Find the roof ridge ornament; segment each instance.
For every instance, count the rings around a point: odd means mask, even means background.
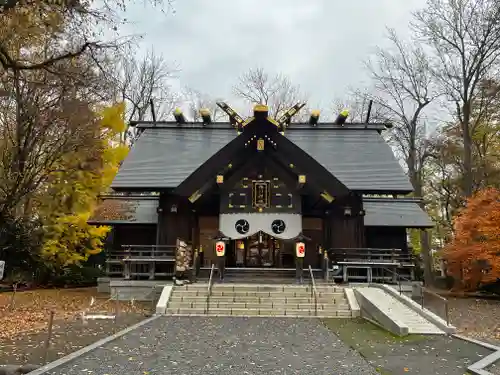
[[[336,126],[337,125],[344,126],[345,123],[349,115],[349,110],[347,109],[345,109],[340,112],[335,121]]]
[[[242,117],[227,104],[224,102],[216,102],[216,105],[228,115],[230,120],[231,125],[237,128],[239,133],[242,131],[243,125],[245,121],[244,121]]]
[[[199,111],[199,113],[201,117],[203,125],[208,125],[212,123],[212,120],[210,110],[207,108],[201,108]]]
[[[288,109],[277,121],[281,128],[282,129],[290,125],[291,121],[291,118],[299,112],[306,104],[307,103],[299,102],[293,106]]]
[[[184,116],[181,108],[175,108],[175,110],[173,112],[174,117],[178,125],[179,124],[185,124],[186,122],[186,120]]]
[[[312,110],[310,114],[309,123],[311,126],[316,127],[318,123],[320,116],[320,110]]]

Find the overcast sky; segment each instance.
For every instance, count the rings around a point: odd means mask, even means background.
[[[186,0],[176,0],[174,4],[175,13],[164,14],[151,6],[133,5],[127,12],[127,17],[131,23],[123,30],[123,34],[142,34],[141,52],[152,47],[167,59],[177,63],[181,69],[178,85],[191,87],[217,98],[223,98],[238,107],[232,93],[232,87],[237,81],[237,77],[252,67],[260,66],[270,73],[285,73],[309,96],[309,107],[326,108],[334,98],[341,98],[349,87],[360,87],[367,78],[361,61],[368,58],[376,46],[385,45],[386,26],[395,28],[401,36],[407,36],[411,12],[425,5],[425,0]]]

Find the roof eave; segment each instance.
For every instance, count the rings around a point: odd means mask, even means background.
[[[149,192],[169,192],[175,189],[177,187],[168,187],[164,186],[152,187],[148,187],[129,185],[121,185],[121,184],[117,186],[115,185],[111,185],[111,189],[115,191],[116,192],[130,192],[134,193]]]
[[[369,190],[365,189],[356,189],[352,188],[351,190],[354,192],[361,194],[370,194],[391,195],[395,195],[393,194],[402,195],[407,195],[413,193],[414,190],[409,188],[391,189],[387,189],[377,190],[373,189]],[[392,199],[390,198],[384,198],[387,199]],[[378,198],[373,198],[376,199]]]
[[[88,225],[99,226],[107,226],[128,225],[157,225],[157,223],[155,222],[151,222],[131,221],[109,220],[110,221],[102,220],[90,220],[86,222]]]
[[[380,224],[376,225],[368,224],[365,223],[365,227],[389,227],[398,228],[417,229],[430,229],[435,227],[435,225],[433,224],[419,225],[398,225]]]

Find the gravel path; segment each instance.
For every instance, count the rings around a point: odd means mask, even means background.
[[[194,375],[234,375],[291,374],[309,375],[333,374],[340,375],[371,375],[377,373],[361,356],[346,345],[319,320],[309,319],[216,318],[192,317],[162,317],[88,354],[50,373],[52,375],[74,375],[81,374],[104,375],[152,375],[159,374]]]

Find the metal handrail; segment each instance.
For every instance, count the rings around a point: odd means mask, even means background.
[[[311,281],[311,297],[312,299],[314,295],[314,300],[315,316],[317,316],[317,290],[314,277],[313,272],[311,265],[309,265],[309,270]]]
[[[207,291],[206,301],[205,314],[208,314],[209,308],[210,296],[211,296],[213,281],[213,276],[215,268],[215,264],[212,264],[209,279]]]
[[[424,291],[439,299],[443,301],[445,306],[445,314],[446,322],[448,326],[450,325],[449,310],[449,306],[448,299],[430,290],[422,285],[418,285],[421,291],[421,299],[420,303],[421,309],[424,309]],[[413,282],[412,280],[400,275],[399,273],[394,271],[387,268],[382,268],[391,273],[397,277],[398,286],[400,295],[402,295],[402,280],[407,281],[411,283]]]

